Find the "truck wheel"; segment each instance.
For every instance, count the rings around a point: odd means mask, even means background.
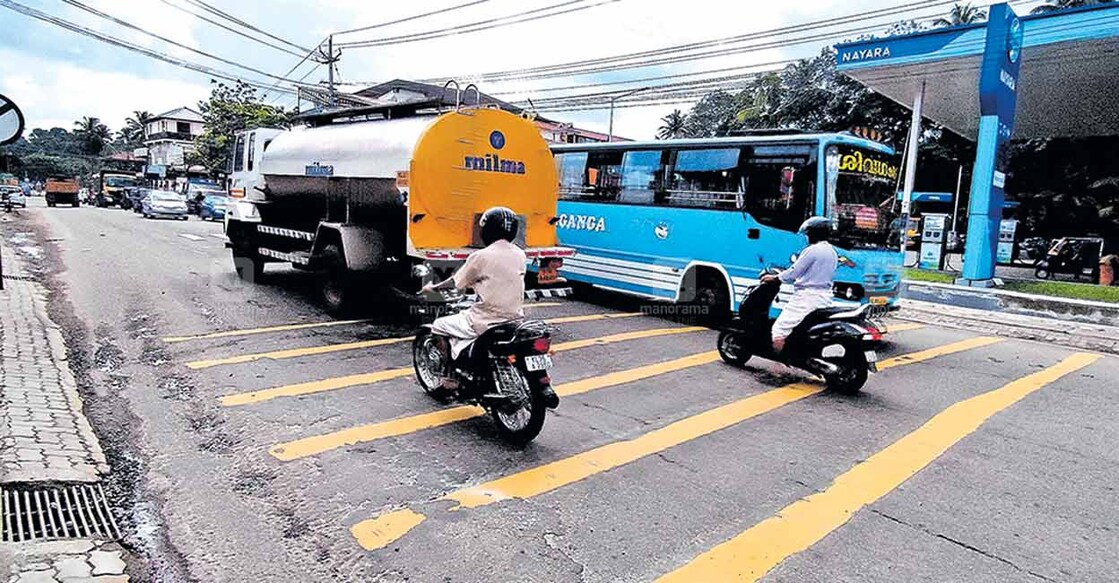
[[[329,244],[322,250],[322,263],[324,267],[319,291],[322,303],[327,312],[336,316],[344,315],[351,311],[354,295],[352,278],[346,267],[344,256],[339,246],[335,244]]]
[[[233,262],[238,278],[249,283],[258,283],[262,281],[264,270],[264,262],[258,257],[254,255],[246,255],[233,250]]]

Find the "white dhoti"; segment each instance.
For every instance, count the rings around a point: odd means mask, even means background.
[[[829,290],[803,289],[795,292],[790,301],[786,303],[774,324],[772,330],[772,336],[773,340],[787,338],[800,323],[812,312],[832,305],[833,292]]]
[[[452,360],[458,358],[459,354],[479,337],[480,333],[476,332],[467,311],[437,318],[433,323],[432,328],[434,333],[449,338]]]

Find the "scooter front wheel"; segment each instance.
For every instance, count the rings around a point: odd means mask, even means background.
[[[744,336],[740,333],[728,331],[724,331],[720,333],[717,342],[717,346],[719,354],[723,361],[737,367],[742,367],[750,359],[752,355],[746,347]]]

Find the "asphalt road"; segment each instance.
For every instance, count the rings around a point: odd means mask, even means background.
[[[633,581],[666,580],[871,581],[1102,581],[1119,579],[1119,478],[1119,401],[1115,397],[1119,360],[1040,344],[976,336],[962,331],[898,325],[884,348],[884,368],[857,398],[825,393],[809,377],[762,360],[737,370],[713,358],[715,333],[636,313],[634,305],[553,302],[531,308],[533,315],[559,322],[559,342],[599,339],[559,352],[553,376],[564,399],[534,444],[521,451],[500,444],[487,419],[429,401],[411,377],[407,320],[334,323],[309,300],[308,276],[272,266],[262,286],[236,280],[216,223],[145,220],[120,210],[31,208],[4,229],[11,235],[36,229],[53,285],[52,315],[63,323],[91,418],[114,467],[112,491],[133,548],[157,581]],[[23,252],[36,255],[33,239]]]

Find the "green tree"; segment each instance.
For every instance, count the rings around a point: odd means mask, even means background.
[[[987,12],[968,3],[956,3],[946,17],[940,18],[936,20],[932,23],[934,27],[944,27],[975,23],[983,21],[987,18]]]
[[[149,111],[137,110],[125,120],[125,127],[120,130],[119,135],[119,139],[130,147],[134,148],[142,146],[145,138],[146,125],[153,116]]]
[[[75,122],[75,126],[74,133],[77,137],[82,145],[82,153],[95,156],[100,154],[112,140],[112,133],[106,125],[101,122],[99,118],[87,116]]]
[[[254,88],[239,81],[232,86],[212,80],[212,91],[209,99],[198,104],[205,121],[205,130],[195,141],[196,153],[189,158],[188,163],[203,165],[213,174],[226,171],[233,141],[237,132],[260,127],[290,127],[292,114],[283,108],[264,104],[258,97]]]
[[[1049,0],[1046,4],[1034,8],[1030,13],[1033,14],[1047,13],[1070,8],[1074,8],[1113,2],[1113,0]]]
[[[658,131],[657,136],[658,139],[675,139],[683,136],[685,131],[686,117],[678,108],[661,119],[662,124]]]

